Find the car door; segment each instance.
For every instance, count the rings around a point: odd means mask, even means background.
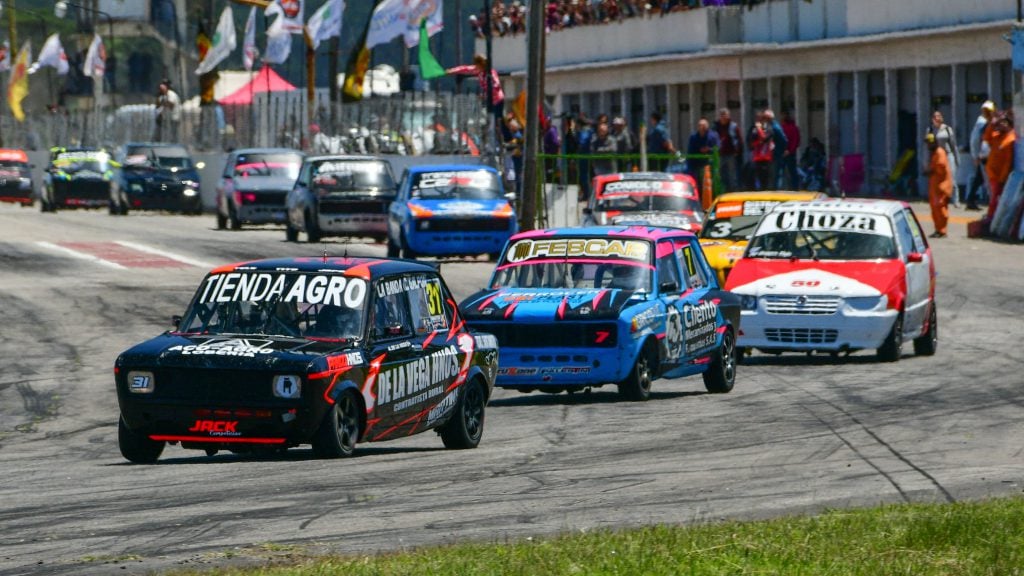
[[[704,259],[697,237],[687,237],[674,240],[675,253],[679,262],[685,291],[676,303],[680,311],[683,335],[683,356],[687,360],[704,356],[712,350],[716,343],[718,320],[717,305],[710,300],[709,292],[717,287],[715,279]]]
[[[420,347],[414,341],[414,332],[410,317],[408,292],[402,289],[404,276],[394,275],[377,279],[372,290],[372,304],[368,335],[371,367],[376,364],[376,373],[372,368],[370,373],[377,379],[371,384],[376,397],[375,413],[368,424],[372,424],[369,440],[397,437],[415,383],[414,379],[419,378],[416,363],[422,355]]]
[[[911,209],[905,207],[901,212],[897,213],[894,218],[900,246],[900,257],[904,261],[907,289],[904,308],[904,332],[915,332],[922,326],[928,312],[929,300],[932,292],[931,257],[924,235]]]

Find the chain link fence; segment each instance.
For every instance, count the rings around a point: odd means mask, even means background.
[[[436,92],[405,93],[385,98],[374,98],[351,104],[331,103],[326,88],[315,92],[313,114],[309,115],[305,91],[252,94],[251,104],[198,106],[191,102],[183,104],[179,121],[158,123],[155,106],[145,104],[127,105],[114,108],[59,110],[28,116],[22,123],[9,116],[0,117],[0,133],[4,146],[29,150],[45,150],[55,146],[114,146],[131,141],[160,141],[182,143],[195,152],[225,151],[240,147],[263,146],[283,146],[315,153],[357,153],[410,155],[439,154],[478,155],[484,148],[487,116],[477,95]]]

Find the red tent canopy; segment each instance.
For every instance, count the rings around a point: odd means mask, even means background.
[[[252,81],[219,101],[220,105],[242,105],[251,104],[254,93],[286,91],[292,91],[297,88],[285,80],[268,66],[264,65]]]

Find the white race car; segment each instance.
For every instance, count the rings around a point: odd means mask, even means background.
[[[930,249],[910,205],[899,201],[826,199],[812,202],[785,202],[763,217],[743,256],[728,278],[726,288],[741,297],[742,330],[738,339],[739,346],[775,353],[785,351],[824,351],[836,353],[875,348],[881,361],[898,361],[904,340],[913,338],[915,354],[933,355],[937,346],[937,318],[935,306],[935,267]]]

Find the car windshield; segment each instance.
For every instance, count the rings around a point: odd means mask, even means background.
[[[164,155],[160,153],[162,152],[157,149],[155,159],[155,165],[160,168],[175,170],[186,170],[194,168],[191,160],[188,156],[172,155],[174,154]]]
[[[359,278],[351,278],[338,274],[288,273],[245,271],[209,275],[200,286],[179,327],[182,334],[199,334],[272,335],[328,341],[349,341],[362,338],[366,314],[367,282]]]
[[[772,213],[762,220],[747,249],[747,256],[754,258],[777,259],[854,260],[889,259],[896,257],[896,247],[890,222],[885,215],[858,213],[820,212],[808,209]]]
[[[604,238],[560,238],[534,238],[518,240],[508,248],[491,281],[491,288],[603,289],[618,289],[649,293],[652,285],[651,244],[645,240]]]
[[[312,184],[315,189],[327,192],[368,192],[387,191],[394,192],[394,183],[386,163],[379,161],[362,161],[328,160],[317,163],[312,169]]]
[[[122,164],[129,168],[157,168],[175,171],[192,169],[194,165],[185,147],[137,145],[128,146]]]
[[[650,180],[623,180],[607,183],[599,193],[595,209],[601,211],[635,212],[652,211],[667,211],[676,212],[685,211],[697,213],[703,212],[701,206],[689,184],[678,181]]]
[[[58,154],[53,161],[53,166],[58,169],[68,172],[89,171],[101,173],[106,172],[109,168],[109,155],[104,152],[96,151],[85,151],[81,152],[67,152]]]
[[[29,168],[27,163],[19,161],[9,160],[0,160],[0,168],[5,169],[20,169],[24,170]]]
[[[234,178],[283,178],[295,180],[298,176],[302,161],[302,155],[295,153],[248,153],[238,155],[234,168]]]
[[[413,173],[411,177],[410,195],[414,198],[433,199],[449,198],[468,199],[497,199],[503,197],[503,188],[496,173],[486,170],[463,170],[459,171],[427,172]]]

